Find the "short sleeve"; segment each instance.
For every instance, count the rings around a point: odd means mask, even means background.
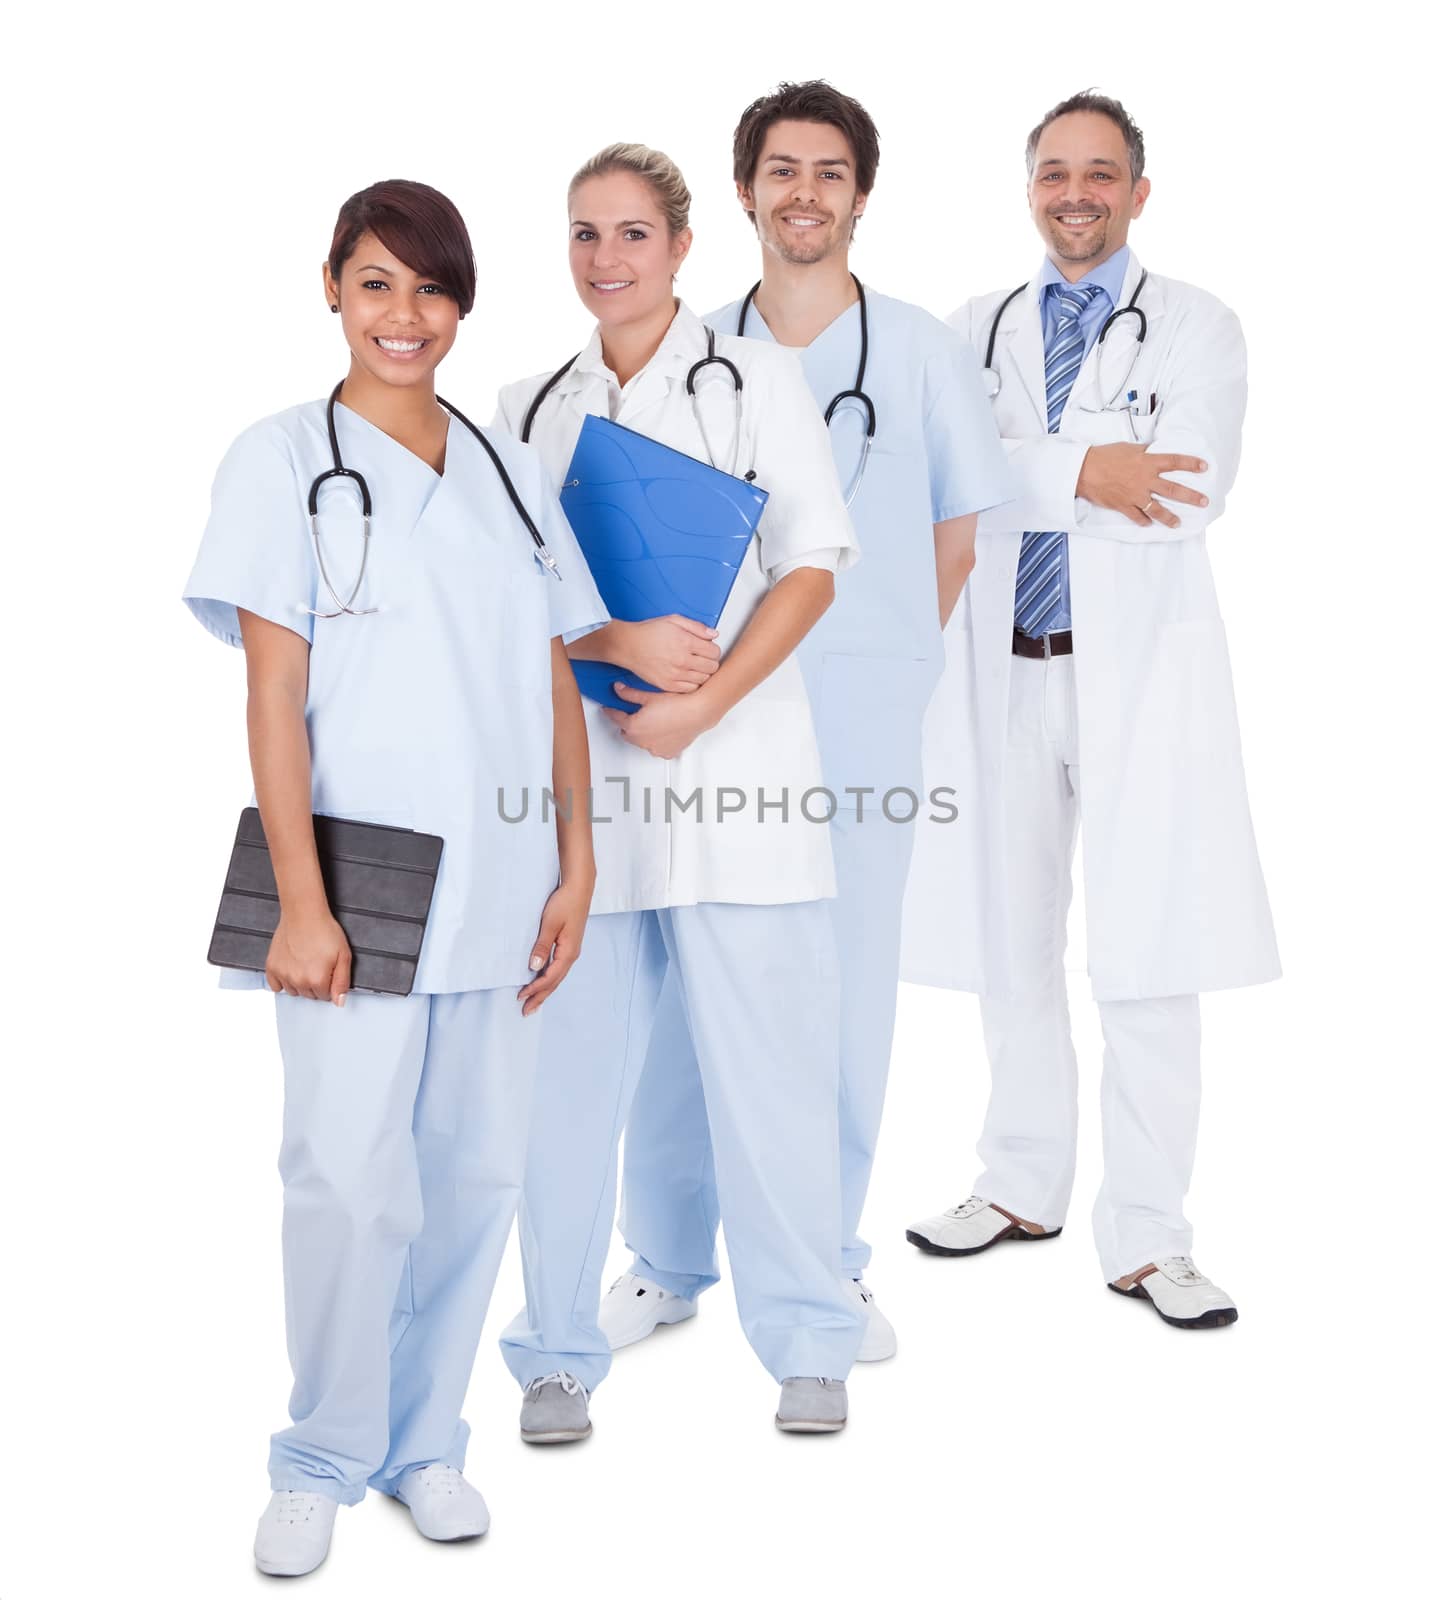
[[[769,577],[775,585],[792,572],[806,568],[836,573],[839,569],[841,551],[837,547],[812,551],[785,561],[769,569]]]
[[[745,393],[752,381],[763,391],[764,398],[756,426],[753,464],[757,484],[770,495],[759,524],[763,568],[777,579],[780,569],[818,563],[801,559],[825,551],[837,551],[835,570],[842,573],[859,559],[859,548],[843,497],[825,423],[798,361],[788,356],[775,361],[753,363],[745,378]]]
[[[199,622],[223,642],[241,647],[238,607],[290,629],[310,643],[313,635],[309,609],[316,606],[316,579],[303,491],[283,440],[273,427],[263,423],[242,434],[226,453],[214,481],[210,514],[183,598]]]
[[[1006,455],[998,433],[991,404],[985,392],[980,362],[972,346],[951,332],[925,363],[925,405],[924,426],[933,520],[937,523],[989,509],[1010,501],[1014,492]]]
[[[593,577],[559,501],[548,485],[540,456],[530,450],[534,465],[535,493],[530,497],[540,533],[557,566],[558,578],[548,577],[550,636],[561,636],[565,645],[605,625],[611,620],[598,593]]]

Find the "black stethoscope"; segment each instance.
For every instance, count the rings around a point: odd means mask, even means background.
[[[735,476],[742,433],[742,376],[737,366],[727,358],[717,353],[715,335],[712,329],[705,328],[707,354],[689,368],[686,378],[685,389],[693,405],[695,420],[711,465],[720,470],[714,458],[698,407],[696,380],[699,373],[711,365],[721,365],[730,376],[733,384],[735,407],[733,456],[727,472]],[[582,352],[578,352],[567,361],[539,388],[528,409],[520,433],[521,442],[529,442],[534,421],[543,402],[553,389],[573,366]],[[746,481],[753,482],[757,474],[752,469],[742,475]]]
[[[876,413],[874,404],[863,387],[868,357],[868,324],[865,289],[857,276],[850,273],[858,293],[860,344],[860,351],[854,386],[836,394],[825,409],[824,420],[828,427],[836,410],[842,402],[852,399],[860,401],[865,409],[866,427],[859,465],[845,497],[846,509],[852,505],[864,476],[876,430]],[[748,312],[761,285],[761,279],[750,290],[741,304],[736,331],[739,337],[744,337]]]
[[[369,487],[363,473],[343,465],[335,423],[335,408],[344,383],[338,382],[327,402],[326,421],[333,466],[316,477],[309,490],[308,511],[318,570],[337,610],[330,612],[308,609],[308,615],[322,619],[331,619],[343,615],[359,616],[375,614],[379,607],[354,608],[353,603],[360,592],[366,574],[372,507]],[[361,498],[363,540],[362,555],[355,584],[344,601],[331,582],[325,563],[318,520],[319,495],[326,482],[334,479],[348,479],[355,483]],[[469,430],[487,452],[513,505],[528,531],[535,546],[535,556],[543,567],[561,580],[561,574],[537,527],[521,499],[499,455],[480,429],[457,408],[438,395],[438,403]]]
[[[1105,404],[1103,383],[1097,362],[1097,385],[1101,402],[1097,410],[1116,409],[1115,404],[1132,371],[1148,331],[1148,323],[1145,312],[1136,304],[1148,275],[1143,267],[1129,303],[1113,312],[1104,322],[1095,342],[1097,348],[1103,350],[1112,327],[1123,319],[1134,318],[1136,323],[1135,335],[1129,346],[1129,357],[1114,387],[1110,407]],[[983,376],[987,395],[992,400],[1000,394],[1002,378],[994,366],[994,351],[1003,315],[1011,303],[1028,288],[1028,281],[1014,289],[1002,300],[993,317],[986,347]],[[1129,400],[1134,403],[1134,391]]]

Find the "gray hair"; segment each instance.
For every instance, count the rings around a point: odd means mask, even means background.
[[[568,189],[570,199],[580,185],[593,178],[620,171],[630,173],[645,181],[652,189],[663,212],[670,234],[676,236],[689,226],[691,196],[682,174],[676,164],[663,152],[639,143],[615,143],[604,148],[583,164],[573,176]]]
[[[1038,143],[1045,129],[1058,118],[1078,112],[1089,112],[1105,116],[1115,123],[1122,135],[1128,154],[1132,183],[1138,182],[1144,173],[1145,155],[1143,134],[1120,101],[1091,89],[1074,94],[1053,107],[1029,134],[1026,145],[1027,173],[1033,173]]]

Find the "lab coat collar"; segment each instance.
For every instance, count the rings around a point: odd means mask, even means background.
[[[1017,374],[1036,412],[1042,431],[1048,428],[1044,375],[1044,343],[1040,310],[1041,296],[1048,281],[1054,281],[1047,277],[1048,258],[1025,288],[1008,307],[1002,320],[998,340],[1016,366]],[[1121,303],[1127,303],[1135,289],[1141,269],[1134,252],[1127,248]]]
[[[997,344],[1015,366],[1018,378],[1036,412],[1042,432],[1048,428],[1048,414],[1045,400],[1043,335],[1039,308],[1044,276],[1043,266],[1006,309],[1001,320]]]
[[[680,300],[674,318],[650,361],[631,381],[629,388],[630,403],[635,395],[661,394],[669,381],[685,382],[688,369],[707,352],[707,331],[698,317]],[[595,325],[594,332],[559,387],[574,392],[600,380],[606,386],[617,387],[616,377],[606,363],[602,350],[601,330]]]

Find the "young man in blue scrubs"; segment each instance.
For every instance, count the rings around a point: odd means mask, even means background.
[[[806,814],[829,826],[839,888],[832,907],[840,965],[841,1272],[868,1309],[869,1323],[859,1360],[881,1360],[895,1354],[895,1333],[860,1280],[871,1251],[858,1232],[880,1124],[894,1025],[902,901],[921,786],[920,723],[943,660],[941,632],[973,564],[976,515],[1010,498],[1006,463],[973,350],[957,335],[923,310],[862,287],[849,270],[850,245],[874,183],[879,154],[876,126],[861,104],[818,80],[781,86],[746,109],[734,134],[737,195],[761,243],[762,278],[753,292],[705,318],[719,334],[741,334],[795,348],[821,411],[846,391],[861,391],[833,406],[830,441],[865,560],[839,582],[835,604],[799,646],[830,795],[810,797]],[[702,1091],[676,984],[669,983],[627,1130],[622,1231],[637,1259],[604,1299],[600,1324],[615,1349],[695,1314],[697,1294],[716,1281],[718,1206]],[[866,447],[871,405],[875,437]]]

